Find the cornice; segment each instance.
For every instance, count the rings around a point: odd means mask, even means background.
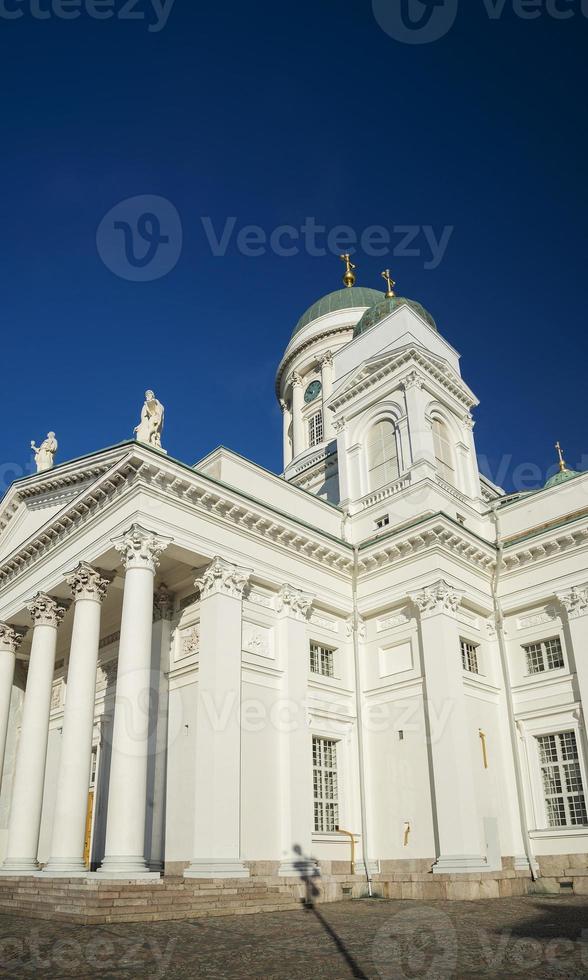
[[[276,397],[280,402],[281,394],[281,384],[283,376],[287,371],[290,365],[298,356],[309,348],[315,346],[316,342],[335,335],[352,332],[354,328],[353,325],[347,324],[348,325],[327,328],[301,341],[290,350],[285,353],[278,367],[276,375],[275,388]]]
[[[459,402],[468,411],[479,404],[474,394],[462,380],[447,365],[443,367],[437,366],[431,358],[415,347],[410,347],[398,352],[392,351],[379,355],[361,365],[340,390],[335,392],[329,400],[329,407],[338,412],[364,392],[385,378],[407,366],[416,363],[424,373],[439,384]],[[400,384],[405,380],[399,378]]]
[[[546,536],[540,541],[533,543],[528,542],[517,550],[514,549],[519,542],[515,541],[510,544],[513,549],[503,552],[503,563],[507,572],[516,570],[527,565],[551,558],[575,548],[586,547],[588,543],[588,522],[582,527],[569,527],[566,531],[566,525],[560,528],[558,533],[548,537],[546,531],[538,532],[537,536],[542,533]]]
[[[443,514],[438,514],[402,531],[392,531],[389,536],[365,544],[360,547],[359,566],[361,571],[371,571],[385,566],[396,560],[414,556],[430,548],[440,548],[451,556],[474,566],[487,573],[492,572],[496,559],[496,550],[494,545],[460,528]]]
[[[253,535],[297,553],[307,560],[314,560],[337,571],[350,573],[353,565],[350,545],[317,528],[312,528],[296,518],[273,509],[269,505],[250,499],[246,495],[184,465],[139,447],[134,447],[127,455],[63,509],[5,559],[0,566],[0,588],[4,588],[14,577],[33,564],[48,550],[64,540],[92,515],[102,509],[107,502],[119,496],[125,488],[139,484],[153,488],[169,497],[194,506],[195,510],[228,521]]]

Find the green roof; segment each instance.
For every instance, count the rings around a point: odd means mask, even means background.
[[[576,477],[582,475],[577,471],[569,470],[567,468],[559,471],[546,482],[545,488],[550,488],[556,486]]]
[[[328,294],[317,301],[301,316],[292,334],[294,336],[312,321],[326,314],[341,310],[356,308],[369,308],[383,299],[383,292],[365,287],[346,287]]]
[[[354,338],[359,336],[374,326],[391,313],[403,306],[407,306],[423,319],[433,329],[437,331],[436,323],[430,313],[418,302],[402,297],[380,298],[378,302],[366,311],[356,326],[354,332]]]

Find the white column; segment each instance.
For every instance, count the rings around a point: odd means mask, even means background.
[[[463,681],[463,673],[456,613],[461,601],[461,595],[442,580],[412,597],[419,610],[425,685],[425,703],[434,789],[433,805],[438,837],[439,854],[433,873],[454,873],[484,870],[488,868],[482,856],[481,837],[472,777],[472,745],[478,737],[478,730],[472,730],[467,718]]]
[[[566,592],[557,594],[557,598],[562,608],[562,621],[569,634],[569,639],[571,643],[578,689],[582,705],[582,711],[584,718],[584,730],[588,733],[588,586],[575,587]]]
[[[306,711],[308,693],[309,649],[307,622],[312,606],[312,596],[286,585],[281,590],[278,602],[279,626],[279,645],[284,674],[285,697],[288,705],[288,716],[284,724],[284,731],[279,732],[281,768],[281,804],[282,826],[280,875],[300,877],[301,865],[311,861],[313,818],[312,739]]]
[[[108,579],[86,563],[81,563],[66,580],[71,589],[75,605],[67,681],[66,697],[50,859],[43,873],[52,877],[69,877],[86,874],[84,852],[95,707],[96,678],[100,633],[101,606],[108,587]]]
[[[300,375],[295,372],[291,377],[292,390],[293,439],[293,457],[300,455],[306,448],[305,433],[303,415],[303,381]]]
[[[216,557],[197,584],[201,594],[200,617],[200,642],[196,728],[194,857],[184,876],[200,878],[228,878],[247,877],[250,870],[242,863],[240,818],[241,786],[241,737],[240,720],[241,698],[242,600],[251,572]]]
[[[332,441],[335,437],[333,425],[333,412],[325,407],[325,404],[332,392],[333,356],[331,350],[324,354],[320,360],[323,412],[324,441]]]
[[[165,859],[165,830],[167,751],[169,704],[169,678],[171,635],[171,619],[173,611],[174,597],[162,583],[156,591],[154,598],[152,637],[152,719],[149,738],[149,762],[147,796],[148,805],[147,820],[147,842],[146,853],[151,871],[163,871]]]
[[[0,623],[0,786],[1,786],[9,719],[11,699],[15,668],[16,652],[23,638],[23,632],[6,623]]]
[[[292,443],[290,435],[290,429],[292,418],[291,412],[288,405],[285,401],[280,401],[283,418],[283,450],[284,470],[287,468],[292,459]]]
[[[52,598],[40,592],[28,606],[34,622],[34,628],[25,695],[20,736],[18,747],[9,821],[7,850],[2,869],[3,874],[33,874],[38,871],[37,856],[42,809],[51,698],[58,628],[66,610]]]
[[[153,582],[159,555],[172,540],[157,536],[134,524],[127,533],[112,541],[121,554],[126,571],[119,648],[106,833],[105,856],[98,875],[109,878],[136,878],[150,875],[145,857],[146,796],[147,786],[153,597]]]
[[[423,387],[425,381],[413,370],[404,381],[404,385],[411,458],[410,462],[413,467],[419,465],[419,476],[425,476],[434,474],[436,465],[433,438],[431,427],[426,417],[426,408],[430,397]],[[409,460],[405,458],[404,463],[408,466]]]

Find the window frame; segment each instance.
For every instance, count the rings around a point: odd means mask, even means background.
[[[431,427],[436,468],[438,474],[442,480],[454,488],[458,487],[457,461],[455,451],[455,446],[451,437],[451,430],[445,419],[436,414],[431,417]],[[448,459],[444,458],[443,452],[444,444],[446,445]],[[436,427],[442,429],[442,435],[437,431]]]
[[[316,640],[310,640],[309,645],[309,668],[310,672],[313,676],[335,678],[335,655],[338,649]],[[327,670],[313,668],[313,647],[318,653],[318,658],[316,661],[318,668],[323,667],[325,660],[328,666]]]
[[[480,677],[483,673],[482,668],[481,643],[468,639],[464,636],[460,636],[460,651],[462,663],[462,668],[465,673]],[[476,669],[466,666],[466,662],[473,654]],[[464,651],[464,647],[472,649]]]
[[[588,816],[585,772],[581,752],[581,741],[578,729],[574,725],[547,731],[533,732],[537,765],[538,784],[542,806],[544,829],[554,832],[562,830],[567,832],[588,827]],[[566,783],[568,776],[564,769],[574,763],[580,784],[580,790],[568,790]],[[545,778],[547,769],[556,770],[559,780],[559,789],[548,792]],[[542,740],[554,739],[555,757],[544,761],[542,757]],[[584,818],[582,822],[574,822],[570,819],[573,812],[570,806],[570,800],[581,800],[580,804]],[[564,823],[552,822],[552,811],[549,805],[550,800],[562,801],[559,813],[565,817]],[[575,756],[567,756],[562,749],[562,741],[565,736],[571,736],[574,742]]]
[[[313,834],[327,834],[336,833],[340,820],[340,799],[339,788],[340,756],[338,749],[341,740],[312,733],[312,772],[313,794]],[[324,750],[326,746],[333,752],[334,763],[325,762],[325,755]],[[324,776],[329,776],[329,781],[332,781],[331,795],[326,791],[328,784]],[[320,743],[321,749],[317,764],[317,754],[314,749]]]
[[[398,425],[395,419],[388,416],[372,419],[368,427],[364,432],[365,456],[365,465],[367,493],[376,493],[400,478],[402,471]],[[372,456],[374,443],[370,440],[376,430],[383,425],[391,426],[391,439],[393,450],[393,455],[388,456],[376,465],[372,466]],[[383,481],[375,485],[373,473],[379,470],[383,470]],[[396,475],[389,475],[390,466],[393,472],[395,462]],[[383,449],[386,443],[381,443]]]
[[[555,635],[535,640],[531,640],[521,644],[525,660],[525,677],[535,677],[566,669],[566,662],[564,644],[560,635],[556,634]],[[549,666],[548,662],[549,656],[549,652],[546,645],[556,641],[559,645],[559,652],[561,656],[561,662],[555,666]],[[530,664],[530,652],[531,648],[540,648],[541,662],[542,666],[535,669],[531,669]]]
[[[324,440],[324,421],[322,408],[308,415],[307,420],[308,449],[318,447]]]

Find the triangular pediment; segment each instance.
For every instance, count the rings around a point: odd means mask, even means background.
[[[348,375],[335,390],[329,401],[329,407],[336,412],[346,404],[363,394],[370,387],[380,382],[383,377],[396,373],[402,374],[416,368],[426,377],[440,384],[469,408],[478,404],[476,397],[450,365],[448,361],[415,344],[408,344],[402,347],[381,352],[365,360],[352,371]]]

